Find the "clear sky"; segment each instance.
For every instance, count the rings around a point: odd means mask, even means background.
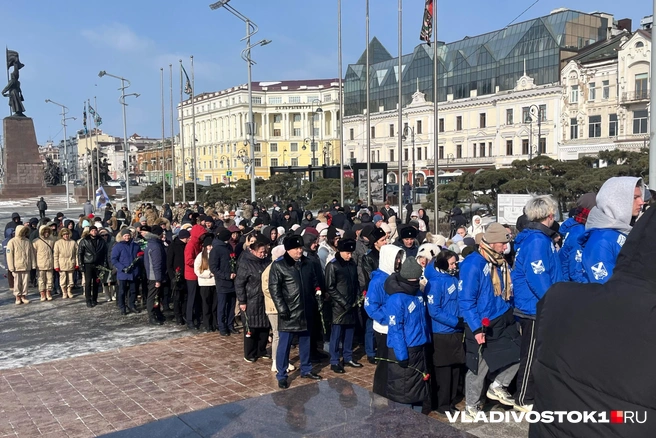
[[[58,107],[44,102],[51,99],[69,107],[70,115],[79,119],[69,121],[68,135],[82,128],[83,102],[97,97],[97,109],[103,120],[102,130],[112,135],[123,136],[122,119],[117,79],[97,76],[100,69],[129,79],[133,85],[126,91],[142,94],[138,99],[128,98],[128,132],[150,137],[161,137],[160,67],[165,73],[166,135],[170,135],[169,96],[169,64],[173,64],[174,104],[179,102],[179,58],[183,60],[190,75],[189,56],[194,54],[196,93],[216,91],[246,82],[246,64],[239,56],[245,45],[240,39],[245,35],[245,25],[225,9],[209,10],[210,0],[161,1],[147,0],[76,1],[70,0],[42,1],[20,1],[0,0],[3,19],[0,28],[0,42],[18,52],[24,65],[20,76],[27,115],[34,119],[38,142],[42,144],[51,139],[57,142],[63,138]],[[231,0],[230,5],[248,17],[260,27],[254,41],[264,38],[274,40],[269,46],[253,48],[253,80],[258,81],[327,78],[337,77],[337,0]],[[439,1],[439,39],[447,42],[503,28],[532,4],[533,0]],[[517,21],[523,21],[548,14],[553,9],[564,7],[585,12],[604,11],[618,18],[632,18],[634,31],[643,15],[651,15],[651,2],[634,0],[619,2],[608,0],[539,0]],[[365,47],[365,0],[342,0],[344,72],[349,63],[356,62]],[[370,37],[376,36],[393,56],[397,55],[398,0],[370,0]],[[403,0],[403,51],[408,54],[417,45],[425,0]],[[8,100],[2,97],[2,105],[8,105]]]

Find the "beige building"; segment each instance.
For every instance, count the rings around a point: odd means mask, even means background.
[[[268,178],[271,166],[309,166],[313,161],[314,167],[339,163],[338,122],[339,118],[338,79],[323,79],[273,82],[253,82],[252,86],[255,129],[255,155],[252,159],[257,177]],[[178,119],[184,135],[184,174],[187,181],[193,181],[193,173],[196,172],[198,180],[213,183],[234,181],[247,177],[251,160],[246,128],[248,117],[248,90],[245,84],[217,92],[196,95],[194,103],[195,111],[196,163],[193,166],[192,131],[192,106],[190,98],[178,107]],[[183,173],[181,146],[176,145],[175,159],[178,179]],[[313,139],[316,146],[313,152],[311,146]]]
[[[651,47],[651,30],[641,30],[632,33],[625,32],[590,48],[567,63],[562,72],[563,96],[561,143],[559,151],[559,159],[576,159],[582,156],[595,155],[600,151],[620,149],[637,151],[649,145],[649,122],[648,118],[650,53]]]

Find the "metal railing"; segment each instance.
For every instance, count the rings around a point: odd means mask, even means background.
[[[622,93],[622,101],[634,101],[649,100],[650,96],[650,94],[649,90],[643,89],[643,90],[627,92]]]

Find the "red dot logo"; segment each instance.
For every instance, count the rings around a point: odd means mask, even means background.
[[[610,416],[610,423],[613,424],[620,424],[624,423],[624,415],[623,411],[611,411]]]

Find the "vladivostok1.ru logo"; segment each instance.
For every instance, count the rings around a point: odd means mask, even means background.
[[[464,423],[506,423],[511,422],[520,423],[525,421],[529,423],[600,423],[623,424],[644,424],[647,420],[647,411],[641,411],[567,411],[519,412],[512,410],[507,411],[502,411],[478,412],[475,418],[464,415],[464,412],[446,412],[446,416],[451,423],[459,422]]]

